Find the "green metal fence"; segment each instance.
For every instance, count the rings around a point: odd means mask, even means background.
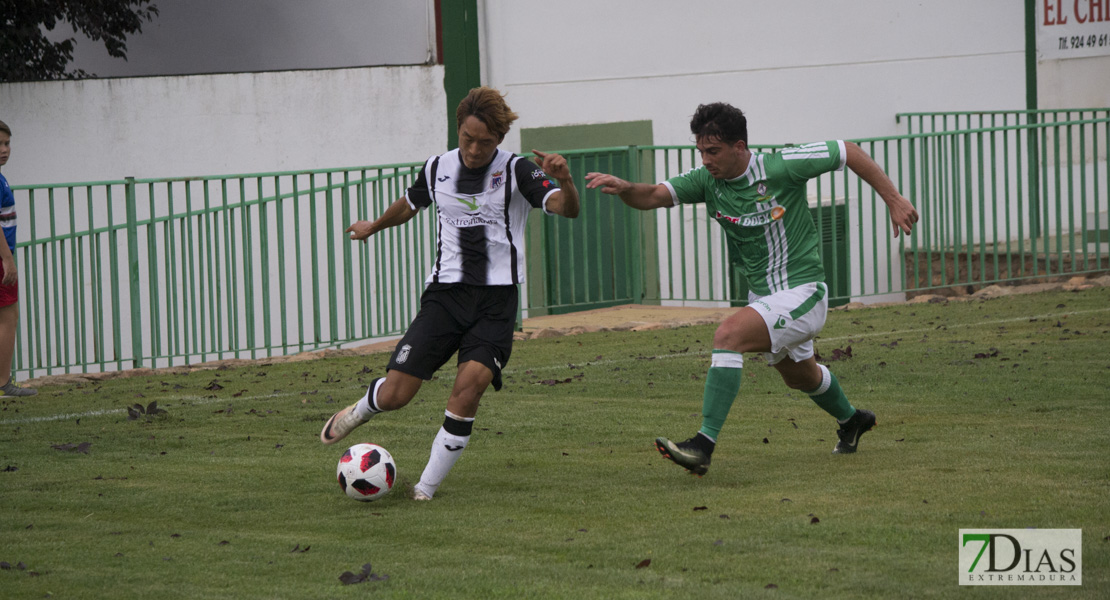
[[[821,249],[833,306],[852,300],[897,300],[918,293],[1108,270],[1108,183],[1110,179],[1110,109],[1062,111],[1021,111],[985,113],[907,113],[898,116],[910,120],[910,133],[900,136],[857,140],[917,208],[922,218],[913,236],[894,238],[884,203],[865,183],[849,171],[829,173],[810,182],[809,205],[823,241]],[[729,270],[724,240],[701,206],[684,206],[665,211],[659,217],[661,301],[671,304],[746,303],[746,282]],[[642,177],[644,182],[660,181],[698,165],[694,148],[670,146],[639,149],[654,156],[654,177]],[[774,151],[782,146],[752,146],[753,150]]]
[[[629,147],[559,151],[567,160],[581,197],[581,209],[578,218],[541,217],[535,210],[529,224],[527,290],[523,300],[528,315],[555,314],[639,302],[642,285],[639,279],[642,268],[628,269],[624,265],[641,263],[643,254],[639,249],[640,218],[636,211],[602,198],[599,192],[586,190],[585,174],[594,171],[612,173],[622,177],[630,176]]]
[[[310,350],[400,333],[415,313],[434,238],[433,215],[424,212],[406,226],[381,233],[365,245],[350,243],[343,231],[349,222],[379,214],[404,192],[421,165],[404,164],[359,169],[241,175],[205,178],[133,179],[62,185],[15,187],[17,199],[29,206],[19,234],[29,240],[17,245],[17,259],[24,274],[21,292],[22,314],[16,361],[16,370],[34,375],[180,365],[230,358],[255,358]]]
[[[401,334],[414,315],[434,251],[434,213],[425,210],[407,225],[380,233],[364,245],[351,243],[342,231],[353,220],[376,217],[410,185],[421,165],[402,164],[352,169],[171,179],[130,179],[49,186],[14,186],[22,218],[17,255],[21,273],[21,317],[15,368],[20,376],[181,365],[230,358],[262,358]],[[922,217],[914,236],[893,238],[884,203],[849,171],[829,173],[809,183],[810,208],[823,239],[821,249],[833,301],[897,299],[927,291],[1109,270],[1110,109],[1080,111],[900,114],[910,124],[904,136],[858,140],[917,207]],[[655,183],[701,164],[691,146],[651,146],[565,151],[583,197],[583,213],[574,221],[533,213],[527,236],[528,282],[522,291],[526,316],[628,303],[741,305],[746,302],[746,281],[730,268],[724,239],[700,205],[646,213],[626,208],[619,200],[585,188],[585,172],[606,172]],[[752,148],[775,152],[780,145]]]
[[[1093,272],[1107,269],[1107,245],[1099,241],[1108,229],[1107,209],[1110,184],[1110,109],[1091,109],[928,113],[905,113],[897,116],[906,120],[917,163],[916,176],[911,181],[919,209],[932,217],[923,220],[918,249],[907,269],[909,289],[970,285]]]

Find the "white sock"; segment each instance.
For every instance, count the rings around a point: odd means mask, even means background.
[[[445,410],[446,418],[433,443],[428,463],[422,474],[419,482],[413,487],[431,498],[461,455],[468,443],[474,419],[460,417]]]
[[[377,407],[376,398],[378,390],[385,381],[384,377],[376,379],[369,384],[366,394],[357,402],[353,412],[362,420],[368,420],[375,414],[383,411]]]

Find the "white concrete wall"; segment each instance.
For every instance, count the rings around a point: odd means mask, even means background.
[[[751,143],[776,143],[893,135],[905,131],[893,118],[896,112],[986,109],[1020,109],[1025,107],[1024,32],[1023,5],[1012,0],[900,2],[880,0],[826,0],[779,2],[720,0],[681,3],[664,0],[614,1],[566,0],[555,11],[538,2],[479,1],[485,46],[483,81],[508,93],[510,104],[521,116],[519,127],[531,127],[651,119],[657,144],[689,144],[688,118],[700,102],[727,101],[748,112]]]
[[[148,178],[298,170],[420,161],[446,148],[445,94],[442,88],[443,68],[421,66],[113,79],[9,84],[0,85],[0,118],[13,128],[12,157],[3,171],[14,185],[109,180],[130,176]]]
[[[127,36],[127,61],[109,56],[102,42],[95,42],[63,23],[45,35],[54,42],[73,37],[76,41],[71,66],[102,77],[127,77],[322,69],[390,65],[413,65],[434,63],[435,43],[434,0],[327,0],[315,2],[298,2],[267,0],[181,0],[157,2],[158,16],[143,25],[141,32]]]

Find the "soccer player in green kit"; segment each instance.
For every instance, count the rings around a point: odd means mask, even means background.
[[[749,283],[749,304],[725,320],[715,331],[711,363],[704,386],[702,427],[695,436],[678,444],[660,436],[655,443],[662,455],[699,476],[707,472],[720,430],[740,389],[744,352],[763,352],[790,388],[803,391],[840,423],[834,453],[855,453],[860,436],[876,424],[874,412],[853,407],[828,368],[815,362],[813,340],[825,324],[828,302],[824,270],[818,251],[820,239],[809,210],[806,192],[807,181],[824,173],[847,167],[874,188],[887,205],[896,238],[901,231],[909,235],[919,215],[875,161],[853,142],[829,141],[788,148],[774,154],[754,153],[748,149],[746,116],[738,109],[722,102],[699,106],[690,123],[704,165],[656,185],[635,184],[607,174],[587,173],[587,188],[618,196],[628,206],[644,211],[700,202],[723,228],[731,254]]]

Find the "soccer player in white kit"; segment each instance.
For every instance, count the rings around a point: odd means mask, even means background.
[[[579,196],[565,158],[533,150],[541,165],[498,148],[516,117],[497,90],[481,86],[471,90],[456,109],[459,148],[428,159],[412,186],[375,221],[357,221],[347,229],[351,239],[364,241],[376,232],[405,223],[423,209],[435,206],[437,221],[436,258],[421,298],[420,310],[394,350],[384,377],[373,380],[362,399],[331,416],[319,436],[324,444],[334,444],[379,412],[397,410],[411,401],[423,384],[458,351],[458,370],[446,409],[444,422],[433,442],[429,461],[412,493],[415,500],[430,500],[469,442],[480,399],[489,385],[501,389],[501,372],[510,357],[519,299],[518,286],[524,279],[524,228],[529,211],[538,207],[546,214],[574,218],[579,214]]]
[[[702,426],[696,435],[678,444],[660,436],[655,443],[662,455],[699,476],[707,472],[717,438],[742,384],[743,352],[762,352],[779,372],[787,386],[804,392],[840,423],[834,453],[855,453],[860,436],[876,425],[875,413],[853,407],[830,371],[814,359],[813,341],[825,323],[829,297],[818,249],[820,240],[807,203],[806,182],[820,174],[848,167],[876,190],[888,207],[895,234],[910,233],[919,216],[873,159],[856,144],[839,140],[788,148],[774,154],[754,153],[748,149],[746,118],[741,110],[724,103],[700,105],[690,123],[704,165],[659,184],[635,184],[604,173],[587,173],[587,188],[618,196],[628,205],[641,211],[702,202],[724,231],[730,254],[749,283],[749,303],[723,322],[714,335],[712,358],[703,393]]]

